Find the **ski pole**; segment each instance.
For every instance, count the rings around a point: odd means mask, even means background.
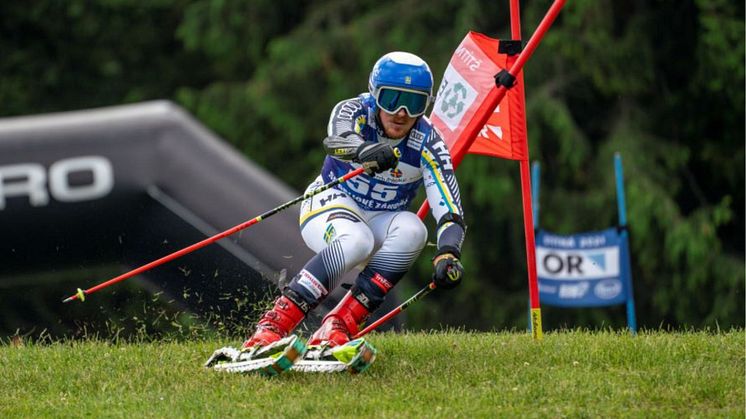
[[[182,249],[111,279],[85,290],[79,288],[75,294],[63,300],[64,303],[76,300],[84,301],[87,295],[139,274],[204,247],[239,231],[247,228],[262,221],[279,212],[290,207],[295,204],[305,200],[361,174],[366,170],[365,167],[361,167],[316,189],[285,203],[250,220]]]
[[[378,327],[390,319],[403,311],[410,305],[433,291],[436,287],[435,283],[431,282],[425,287],[396,308],[391,311],[366,327],[352,338],[357,339],[364,336]]]

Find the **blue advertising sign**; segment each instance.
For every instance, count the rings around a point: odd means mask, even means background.
[[[536,256],[539,292],[541,302],[552,306],[577,307],[610,306],[627,302],[629,292],[628,288],[630,272],[627,255],[628,249],[627,234],[622,234],[614,227],[606,230],[569,235],[556,235],[540,229],[536,237]]]

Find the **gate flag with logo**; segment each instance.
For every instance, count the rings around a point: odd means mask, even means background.
[[[587,232],[571,235],[558,235],[538,228],[539,173],[541,168],[537,162],[533,164],[534,207],[534,219],[537,226],[536,241],[536,257],[539,293],[542,302],[547,305],[563,307],[596,307],[626,304],[628,326],[632,333],[636,332],[636,323],[629,252],[628,232],[626,226],[626,212],[623,185],[623,177],[620,154],[615,154],[615,166],[619,220],[619,227],[614,227],[599,231]]]
[[[455,51],[444,73],[430,118],[452,151],[459,144],[463,143],[473,130],[469,127],[485,113],[490,113],[487,123],[480,127],[476,138],[466,152],[514,160],[523,160],[528,155],[527,150],[524,91],[522,72],[516,78],[516,84],[508,90],[503,101],[493,110],[485,97],[496,89],[495,77],[501,70],[508,69],[515,62],[517,55],[508,55],[510,41],[500,41],[475,32],[469,32]]]

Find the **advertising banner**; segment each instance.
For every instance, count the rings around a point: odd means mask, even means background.
[[[626,264],[628,248],[626,235],[620,235],[616,227],[601,231],[581,233],[573,235],[558,235],[540,230],[536,237],[537,267],[540,298],[543,303],[554,306],[573,307],[586,307],[622,304],[627,301],[629,268]]]

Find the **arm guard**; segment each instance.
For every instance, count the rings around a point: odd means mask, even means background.
[[[466,226],[462,218],[459,214],[451,213],[446,213],[439,221],[436,229],[437,243],[438,250],[436,256],[446,253],[451,253],[458,259],[461,255],[461,247],[465,236]]]
[[[337,135],[330,135],[323,140],[323,143],[326,153],[330,156],[343,160],[349,161],[357,157],[357,151],[364,141],[357,133],[350,131]]]
[[[366,110],[359,98],[355,98],[340,101],[332,110],[327,128],[327,136],[323,143],[325,150],[328,155],[338,159],[347,161],[352,160],[357,156],[357,151],[359,147],[364,141],[360,133],[362,128],[359,121],[365,121]]]

